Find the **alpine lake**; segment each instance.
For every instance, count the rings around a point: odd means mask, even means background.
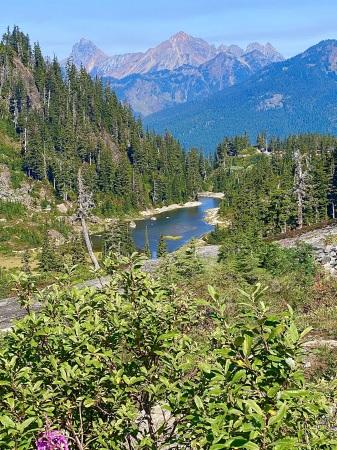
[[[211,197],[199,198],[200,203],[198,206],[184,207],[158,213],[144,219],[134,221],[135,227],[131,228],[133,239],[137,249],[143,249],[145,245],[146,228],[148,234],[149,244],[152,254],[152,258],[156,258],[156,252],[160,235],[163,235],[167,243],[167,251],[172,252],[189,242],[193,238],[199,238],[203,235],[210,232],[214,229],[214,225],[207,223],[205,220],[207,210],[219,207],[221,199]],[[91,238],[93,246],[96,251],[100,251],[102,247],[102,234],[93,234]]]

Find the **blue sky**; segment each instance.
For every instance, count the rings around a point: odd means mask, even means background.
[[[300,53],[324,39],[337,39],[337,4],[336,0],[198,0],[15,0],[15,2],[3,2],[0,15],[1,35],[9,25],[11,30],[14,24],[19,26],[20,30],[29,35],[32,43],[38,41],[45,57],[56,55],[60,61],[69,55],[73,45],[83,38],[89,39],[108,55],[112,55],[146,50],[157,45],[179,31],[183,31],[195,37],[199,37],[216,46],[222,44],[236,44],[244,48],[251,42],[270,43],[287,58]]]

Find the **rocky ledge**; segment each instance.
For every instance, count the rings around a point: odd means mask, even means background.
[[[334,276],[337,276],[337,224],[333,224],[326,227],[306,233],[297,237],[279,240],[280,245],[287,247],[293,246],[297,242],[304,242],[312,246],[313,254],[315,261],[321,264],[327,272]]]

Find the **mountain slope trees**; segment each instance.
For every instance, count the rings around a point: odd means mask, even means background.
[[[101,209],[106,210],[104,204],[109,200],[115,204],[115,211],[124,212],[143,208],[153,203],[158,205],[186,201],[195,195],[194,189],[186,186],[186,154],[177,141],[168,133],[162,136],[144,130],[140,119],[134,117],[129,106],[118,101],[115,94],[97,78],[93,80],[83,68],[78,69],[69,62],[63,73],[56,59],[44,61],[37,43],[32,50],[28,38],[15,26],[12,32],[7,30],[0,45],[0,69],[2,74],[0,89],[2,118],[1,123],[21,142],[23,167],[28,176],[38,180],[47,180],[52,184],[57,195],[65,200],[75,200],[78,193],[77,173],[80,167],[91,167],[92,188]]]

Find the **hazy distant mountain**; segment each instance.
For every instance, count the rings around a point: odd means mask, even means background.
[[[70,57],[62,61],[60,65],[65,65],[69,58],[79,69],[82,65],[89,74],[97,66],[110,57],[102,51],[97,47],[90,41],[82,38],[79,43],[74,45]]]
[[[278,62],[284,60],[284,57],[278,52],[275,49],[270,43],[268,43],[264,46],[259,44],[260,43],[252,43],[248,45],[245,53],[248,54],[254,51],[257,51],[261,53],[265,56],[268,61],[273,62]]]
[[[250,77],[245,81],[223,90],[201,101],[195,101],[161,111],[144,119],[146,125],[158,131],[162,131],[168,128],[185,147],[198,146],[211,151],[227,135],[243,134],[246,130],[253,140],[261,130],[267,130],[268,135],[277,135],[281,136],[302,132],[337,133],[337,40],[326,40],[312,47],[303,53],[283,62],[271,64]]]
[[[116,91],[118,98],[127,100],[135,112],[145,116],[163,109],[193,100],[204,98],[236,83],[243,81],[262,68],[271,63],[270,59],[256,49],[247,53],[243,53],[239,59],[232,53],[220,52],[212,59],[196,67],[185,65],[174,70],[170,71],[151,72],[143,75],[135,74],[119,80],[107,77],[103,79]]]
[[[133,53],[108,57],[104,59],[99,58],[95,66],[87,66],[88,54],[92,53],[92,59],[95,59],[100,50],[92,43],[83,39],[79,43],[75,45],[68,59],[71,58],[78,67],[82,64],[90,74],[107,77],[122,78],[134,73],[143,74],[151,71],[172,70],[184,65],[197,66],[213,58],[217,53],[215,46],[209,44],[205,41],[199,38],[194,38],[183,32],[179,32],[166,41],[153,48],[144,53]],[[66,60],[62,61],[63,65]],[[81,60],[81,53],[83,57]]]
[[[244,80],[261,68],[273,62],[284,60],[283,56],[274,49],[269,43],[264,46],[257,43],[250,44],[246,51],[235,45],[228,46],[222,45],[218,48],[199,38],[194,38],[183,32],[179,32],[166,41],[144,53],[133,53],[109,57],[102,52],[91,42],[84,39],[74,46],[70,58],[77,67],[83,66],[92,76],[100,76],[115,90],[119,99],[127,101],[136,113],[147,115],[175,105],[207,96],[219,90]],[[66,65],[67,59],[61,63]]]

